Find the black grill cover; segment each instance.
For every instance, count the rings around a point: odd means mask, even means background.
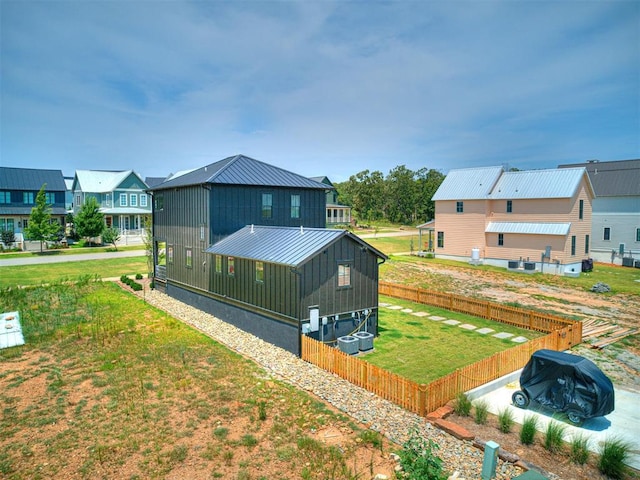
[[[543,349],[535,352],[521,373],[520,381],[521,389],[527,394],[530,399],[555,410],[564,411],[577,408],[587,418],[607,415],[614,410],[614,389],[611,381],[594,363],[587,359],[579,356],[566,353]]]

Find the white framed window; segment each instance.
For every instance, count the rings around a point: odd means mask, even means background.
[[[140,194],[140,206],[143,207],[147,207],[148,203],[147,194]]]
[[[137,206],[138,201],[137,203],[138,198],[136,194],[130,194],[130,206],[134,207]]]
[[[338,266],[338,287],[349,287],[351,284],[351,268],[350,264],[346,263],[339,263]]]
[[[127,206],[127,194],[121,193],[119,197],[119,204],[122,208],[123,207]]]

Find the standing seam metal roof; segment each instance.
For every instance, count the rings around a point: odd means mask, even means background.
[[[337,241],[342,237],[347,236],[364,245],[380,257],[386,259],[386,256],[357,237],[344,230],[339,230],[318,228],[261,226],[251,225],[243,228],[213,245],[206,250],[207,253],[223,255],[296,267],[304,263],[315,254]]]
[[[583,177],[587,174],[584,168],[568,168],[564,169],[553,169],[522,171],[506,172],[502,175],[489,195],[489,199],[528,199],[551,198],[571,198],[576,192]]]
[[[640,159],[629,160],[602,162],[596,161],[578,164],[559,165],[560,169],[576,167],[582,167],[586,168],[596,196],[640,196]]]
[[[570,229],[571,223],[530,222],[490,222],[487,226],[485,230],[486,233],[504,233],[527,234],[554,235],[559,235],[563,236],[568,234]]]
[[[484,167],[480,168],[475,168],[451,170],[446,176],[444,180],[432,198],[433,201],[446,200],[461,200],[486,199],[491,190],[498,180],[503,171],[503,167]]]
[[[32,169],[24,168],[0,167],[0,189],[5,190],[39,191],[43,184],[46,184],[46,192],[62,191],[66,191],[66,184],[61,170]]]
[[[156,190],[186,186],[208,184],[252,185],[257,186],[287,187],[308,188],[327,190],[333,187],[243,155],[236,155],[197,169],[179,176],[171,177],[164,182],[148,190]]]
[[[90,170],[77,170],[76,175],[77,183],[83,192],[94,193],[108,193],[116,190],[121,183],[130,175],[136,173],[131,170],[125,171],[112,171]]]

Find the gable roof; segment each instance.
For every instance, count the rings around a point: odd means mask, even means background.
[[[267,164],[243,155],[236,155],[188,172],[170,177],[164,182],[148,190],[156,190],[186,186],[209,184],[243,185],[308,188],[326,190],[332,188],[324,184],[272,165]]]
[[[574,164],[559,165],[560,169],[576,167],[582,167],[586,168],[596,196],[640,196],[640,159],[633,160],[611,161],[604,162],[596,161]]]
[[[132,174],[137,176],[143,184],[144,183],[140,177],[132,170],[122,171],[85,170],[84,170],[76,170],[74,181],[74,188],[77,189],[79,184],[80,188],[83,192],[96,193],[106,193],[114,191],[122,182]]]
[[[431,200],[462,200],[485,199],[491,191],[493,187],[503,172],[503,167],[481,167],[479,168],[455,169],[449,172],[433,196]]]
[[[252,225],[245,227],[221,240],[207,249],[207,253],[223,255],[296,267],[304,263],[316,254],[346,236],[368,249],[380,258],[387,259],[386,255],[368,244],[358,237],[345,230],[317,228],[256,226]]]
[[[0,167],[0,189],[5,190],[39,191],[44,183],[46,186],[46,191],[50,192],[57,191],[66,191],[66,186],[63,175],[61,170],[36,169],[5,167]]]
[[[489,195],[489,199],[525,199],[548,198],[570,198],[574,196],[584,176],[593,195],[593,191],[585,168],[568,168],[566,169],[551,169],[522,171],[504,172]]]

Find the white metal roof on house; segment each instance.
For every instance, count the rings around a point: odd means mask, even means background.
[[[83,192],[98,193],[106,193],[114,191],[133,171],[132,170],[124,171],[111,171],[89,170],[76,170],[76,180]]]
[[[524,199],[547,198],[571,198],[576,192],[587,171],[583,168],[565,168],[561,169],[553,169],[504,172],[489,195],[489,199]],[[587,175],[587,183],[590,185]]]
[[[485,229],[486,233],[534,234],[547,235],[557,235],[564,236],[568,234],[570,229],[571,223],[532,222],[490,222]]]
[[[442,200],[459,200],[486,199],[503,172],[503,167],[482,167],[480,168],[457,169],[449,171],[444,180],[432,198],[433,201]]]

